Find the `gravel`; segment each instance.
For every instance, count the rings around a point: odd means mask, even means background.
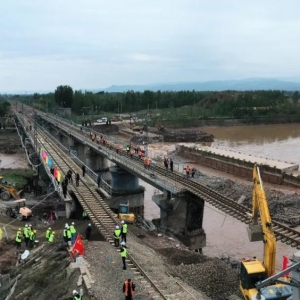
[[[122,263],[120,255],[115,248],[106,242],[98,241],[90,241],[85,249],[85,257],[91,266],[89,269],[96,283],[92,285],[91,293],[97,300],[115,299],[113,300],[124,299],[123,289],[123,284],[126,279],[131,278],[136,286],[136,291],[135,300],[146,300],[151,299],[150,297],[128,266],[126,272],[122,268]]]
[[[190,283],[205,293],[209,297],[213,300],[223,300],[230,296],[234,294],[240,296],[238,272],[234,270],[228,265],[217,258],[208,259],[208,258],[201,263],[185,265],[186,264],[182,264],[175,266],[170,266],[169,269],[171,275],[177,276]]]
[[[272,219],[285,223],[293,225],[300,225],[300,196],[295,189],[286,190],[281,190],[279,185],[278,189],[272,188],[265,183],[264,187],[268,200],[270,212]],[[212,189],[217,191],[223,195],[229,197],[237,202],[241,196],[246,196],[242,204],[252,209],[252,191],[253,185],[251,181],[247,182],[235,181],[221,177],[211,175],[202,171],[200,166],[200,170],[202,174],[197,180],[206,185]],[[182,160],[182,157],[176,157],[177,160]]]

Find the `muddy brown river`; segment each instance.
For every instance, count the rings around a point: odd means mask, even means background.
[[[215,142],[211,144],[214,147],[218,147],[226,149],[231,149],[248,154],[296,163],[300,165],[300,153],[299,149],[300,143],[300,124],[277,124],[273,125],[264,125],[242,126],[216,127],[208,127],[203,130],[214,135],[215,137]]]

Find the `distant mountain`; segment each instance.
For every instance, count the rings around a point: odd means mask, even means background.
[[[179,91],[184,90],[207,91],[214,91],[235,90],[239,91],[254,90],[282,90],[291,91],[300,90],[300,82],[287,81],[276,79],[272,79],[250,78],[251,79],[239,80],[211,81],[201,82],[170,83],[153,84],[145,85],[114,85],[108,88],[104,89],[105,92],[125,92],[129,90],[137,91],[142,92],[145,90],[159,91]]]

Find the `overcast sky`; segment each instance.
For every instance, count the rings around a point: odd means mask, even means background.
[[[240,79],[252,77],[299,77],[300,65],[300,1],[260,0],[243,1],[239,0],[121,0],[106,1],[98,0],[2,0],[0,4],[0,91],[54,90],[57,85],[67,84],[76,89],[103,88],[113,85],[234,79]]]

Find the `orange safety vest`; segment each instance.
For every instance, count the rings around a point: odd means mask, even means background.
[[[131,149],[130,154],[134,154],[134,150],[132,150]]]
[[[144,157],[145,156],[145,152],[143,151],[141,151],[141,156]]]
[[[147,161],[148,167],[151,163],[151,158],[148,158],[148,163]]]
[[[127,281],[125,281],[125,296],[128,296],[128,292],[129,282]],[[130,285],[131,295],[134,295],[134,292],[132,288],[132,282],[131,280]]]
[[[186,168],[186,172],[190,172],[190,167],[187,166]]]

